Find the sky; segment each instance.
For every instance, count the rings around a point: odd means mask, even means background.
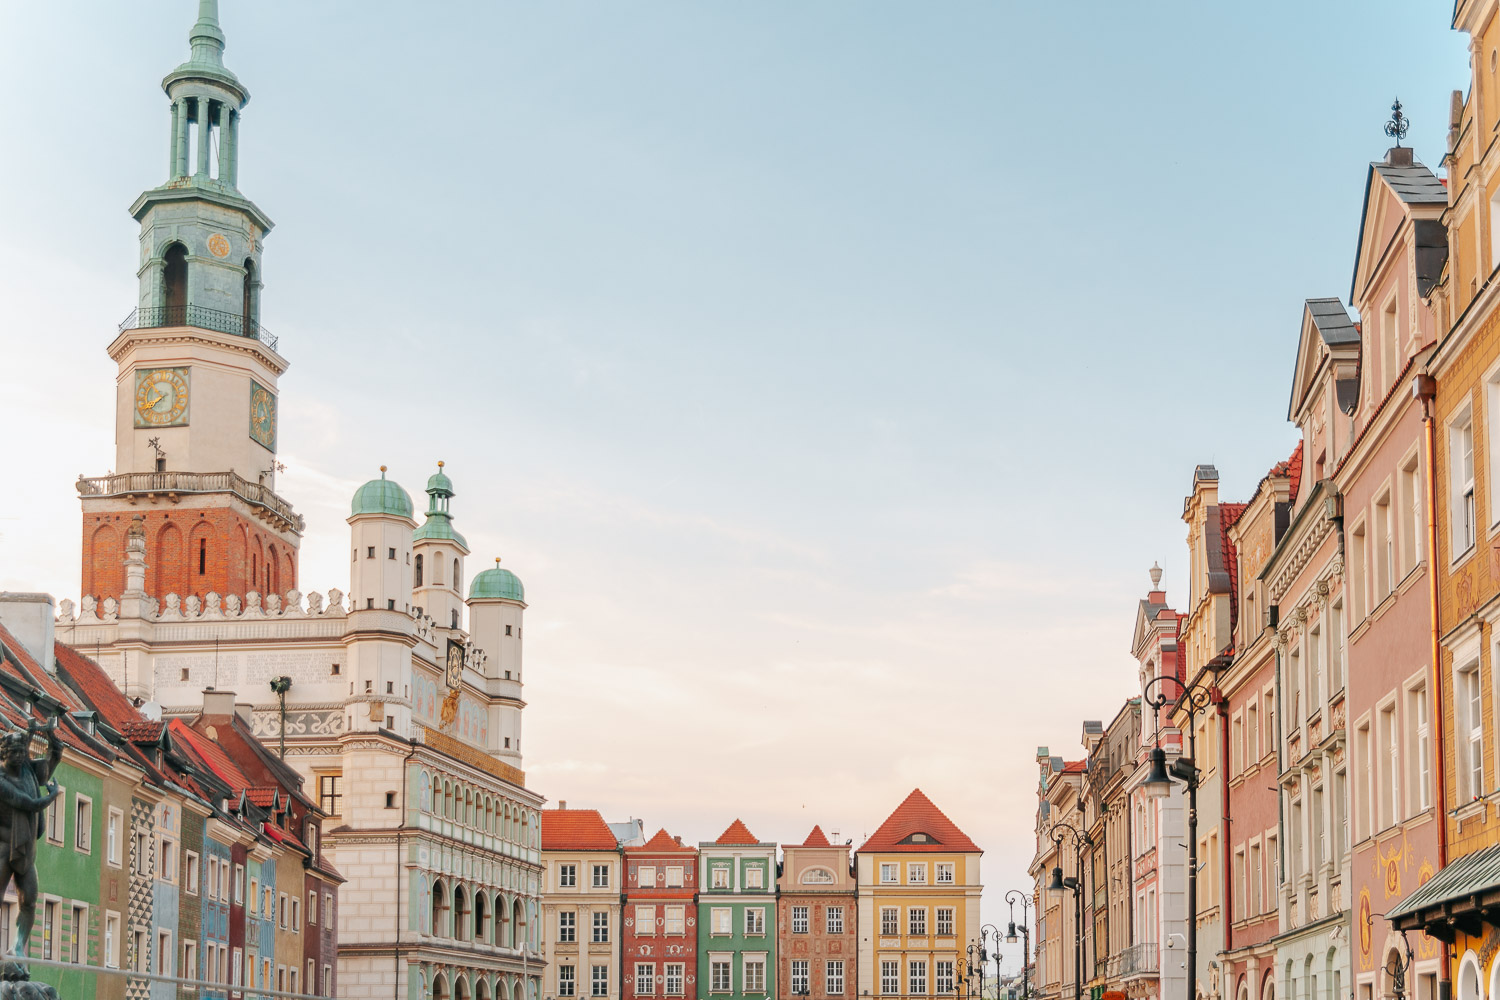
[[[1029,887],[1039,747],[1076,758],[1084,719],[1111,720],[1136,683],[1130,631],[1154,561],[1179,608],[1187,556],[1181,507],[1196,463],[1217,464],[1224,499],[1243,499],[1297,441],[1285,415],[1303,300],[1348,293],[1367,163],[1384,156],[1390,101],[1401,97],[1419,160],[1440,166],[1451,91],[1468,87],[1467,49],[1442,2],[1083,3],[826,1],[422,4],[222,0],[227,64],[252,91],[240,134],[240,188],[278,223],[266,241],[262,317],[292,365],[280,383],[280,491],[306,516],[301,589],[347,588],[347,501],[382,466],[416,495],[441,458],[457,489],[452,511],[473,549],[467,576],[500,557],[527,585],[527,783],[552,799],[709,841],[740,816],[761,839],[800,843],[815,822],[858,845],[917,786],[984,848],[984,919],[1005,921],[1004,890]],[[78,597],[81,526],[75,479],[111,469],[114,368],[104,350],[135,301],[137,231],[127,206],[166,177],[169,116],[159,79],[185,58],[194,2],[0,3],[0,416],[9,430],[0,515],[0,588]]]

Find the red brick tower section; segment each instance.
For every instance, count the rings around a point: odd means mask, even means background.
[[[697,981],[696,874],[698,851],[661,829],[643,846],[625,848],[625,907],[622,940],[623,972],[627,997],[660,998],[698,997]]]
[[[297,587],[301,517],[286,510],[285,514],[243,501],[236,493],[193,496],[133,503],[131,498],[83,498],[81,594],[94,596],[101,602],[109,596],[118,599],[124,587],[125,536],[134,518],[140,516],[146,537],[146,588],[149,595],[161,601],[167,594],[205,599],[208,593],[282,595]]]
[[[851,871],[850,843],[833,844],[817,825],[800,846],[785,846],[777,907],[778,958],[780,966],[776,989],[782,1000],[855,998],[857,991],[856,881]]]

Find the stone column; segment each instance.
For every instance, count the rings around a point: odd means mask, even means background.
[[[218,158],[218,177],[221,183],[227,183],[230,175],[231,149],[229,126],[232,114],[231,110],[227,104],[221,104],[219,110],[219,126],[220,142]]]
[[[198,97],[198,125],[199,131],[196,173],[201,175],[200,180],[208,179],[211,135],[210,100],[205,97]]]
[[[228,166],[227,177],[221,165],[221,180],[233,188],[237,188],[238,130],[239,115],[237,111],[232,111],[226,107],[224,123],[221,127],[223,131],[221,138],[221,144],[227,144],[230,151],[227,162]]]
[[[188,172],[189,129],[188,114],[188,98],[182,97],[175,102],[174,157],[172,175],[174,179],[186,176]]]

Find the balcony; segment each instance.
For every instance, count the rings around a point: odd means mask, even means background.
[[[1155,942],[1144,942],[1130,946],[1110,958],[1111,977],[1128,977],[1158,974],[1160,954],[1158,946]]]
[[[170,497],[181,494],[231,493],[248,503],[283,521],[299,533],[305,530],[305,519],[294,511],[291,505],[266,486],[248,481],[233,472],[213,473],[166,472],[159,472],[118,474],[110,476],[78,479],[76,486],[80,497],[109,497],[133,495],[164,495]]]
[[[257,322],[247,320],[242,314],[193,305],[145,307],[133,310],[118,326],[119,332],[134,329],[187,326],[258,340],[274,351],[278,346],[278,339]]]

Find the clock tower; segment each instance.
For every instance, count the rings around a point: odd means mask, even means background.
[[[83,593],[103,600],[125,594],[125,531],[137,515],[146,536],[145,597],[280,594],[295,588],[302,519],[275,491],[278,379],[288,366],[276,340],[260,323],[261,254],[272,221],[238,189],[241,118],[250,93],[223,63],[225,37],[220,27],[217,0],[200,0],[188,58],[161,82],[169,103],[168,178],[136,199],[130,211],[140,225],[138,302],[107,349],[117,365],[116,464],[112,474],[78,481],[83,509]]]

